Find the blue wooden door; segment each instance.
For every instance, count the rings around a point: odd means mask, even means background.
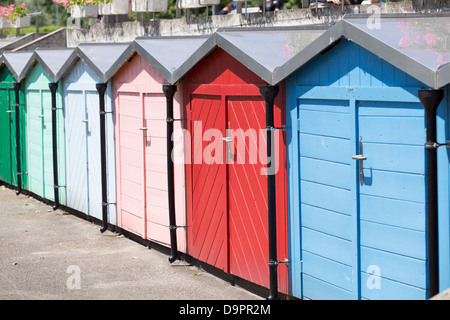
[[[67,206],[83,213],[88,213],[88,204],[87,171],[87,164],[86,123],[82,121],[86,120],[86,110],[84,106],[84,91],[72,89],[66,86],[65,91],[65,104],[66,126],[66,135],[67,183]]]
[[[93,84],[89,84],[71,83],[66,88],[66,103],[67,149],[67,159],[68,170],[67,174],[68,206],[91,216],[101,219],[102,215],[101,186],[100,148],[99,107],[98,93],[92,90]]]
[[[290,199],[291,212],[298,216],[293,220],[299,227],[293,236],[291,278],[294,294],[305,299],[426,299],[425,167],[425,125],[423,108],[416,97],[417,89],[388,88],[296,87],[297,107],[291,110],[292,123],[291,160],[295,167],[290,174],[291,180],[290,185],[297,197]]]

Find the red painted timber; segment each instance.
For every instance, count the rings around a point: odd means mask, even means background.
[[[269,287],[268,247],[267,226],[268,222],[267,201],[267,176],[260,173],[260,169],[265,168],[265,134],[259,135],[260,129],[265,129],[265,105],[258,88],[266,83],[221,49],[217,50],[201,61],[189,72],[183,80],[185,112],[187,116],[186,127],[191,136],[190,143],[186,148],[191,148],[190,159],[186,167],[188,239],[188,253],[194,257],[232,274],[265,287]],[[288,259],[285,137],[284,132],[278,131],[277,146],[279,169],[276,174],[277,212],[277,246],[278,260]],[[285,124],[285,107],[284,84],[281,84],[279,93],[275,102],[274,113],[275,126],[279,127]],[[264,159],[257,152],[257,161],[249,161],[251,150],[248,135],[245,149],[239,148],[237,141],[244,138],[243,133],[255,132],[257,136],[251,136]],[[240,133],[235,131],[232,149],[234,163],[226,163],[226,145],[218,134],[225,138],[229,126],[232,130],[242,129]],[[279,292],[288,293],[288,267],[281,263],[278,268]],[[208,165],[203,156],[209,154],[222,161]],[[214,132],[207,129],[218,129]]]

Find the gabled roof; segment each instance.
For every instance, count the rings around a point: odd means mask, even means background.
[[[185,37],[140,37],[135,39],[132,45],[134,51],[140,55],[145,60],[163,76],[169,83],[174,84],[190,69],[191,65],[184,64],[188,59],[199,60],[208,52],[213,48],[203,46],[209,38],[206,36],[187,36]],[[199,47],[204,49],[199,51]]]
[[[270,28],[263,28],[239,30],[219,30],[215,35],[216,44],[268,83],[272,85],[276,84],[283,79],[277,78],[278,69],[284,65],[296,55],[325,32],[327,28],[323,26],[300,26],[302,27]]]
[[[312,27],[278,28],[252,28],[220,29],[208,37],[204,36],[190,37],[147,37],[137,38],[133,43],[134,50],[139,54],[150,64],[171,84],[175,83],[205,57],[211,53],[214,49],[219,47],[241,62],[248,68],[271,85],[274,81],[274,74],[278,67],[287,62],[293,55],[301,50],[312,41],[326,31],[325,27]]]
[[[290,75],[315,56],[326,49],[340,39],[345,38],[357,44],[406,73],[434,89],[438,89],[450,83],[450,14],[428,14],[424,15],[416,14],[401,15],[397,14],[389,14],[381,15],[376,21],[371,15],[362,15],[346,16],[277,70],[275,81],[279,81]]]
[[[4,52],[1,59],[1,63],[6,65],[17,82],[24,80],[25,76],[28,71],[34,64],[33,51],[19,51],[17,52]]]
[[[96,74],[105,84],[131,56],[133,52],[132,48],[129,43],[90,43],[88,44],[79,44],[76,49],[76,55],[80,57]]]
[[[61,48],[53,49],[37,48],[34,53],[34,59],[40,63],[54,82],[58,82],[67,70],[77,61],[77,57],[76,50],[72,48]]]
[[[275,75],[277,69],[291,59],[294,54],[300,51],[312,41],[321,35],[325,31],[325,27],[311,26],[313,27],[263,28],[241,28],[219,29],[213,34],[190,56],[186,60],[179,68],[179,72],[173,74],[172,83],[176,82],[202,59],[208,55],[216,48],[221,48],[236,59],[241,62],[249,69],[270,84],[276,84]]]

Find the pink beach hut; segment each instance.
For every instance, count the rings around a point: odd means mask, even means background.
[[[124,64],[114,76],[113,89],[115,112],[117,210],[117,222],[119,227],[143,238],[172,248],[171,263],[175,259],[177,250],[186,253],[186,229],[185,169],[182,151],[183,141],[176,139],[177,133],[181,132],[183,115],[181,102],[182,90],[175,85],[170,85],[172,75],[207,38],[172,38],[138,38],[132,44],[135,55]],[[174,142],[167,141],[167,129],[170,123],[173,123]],[[167,157],[170,143],[172,144],[174,157],[173,164],[168,163]],[[173,116],[167,113],[169,106],[168,101],[173,102]],[[174,211],[175,224],[170,221],[170,211]],[[173,172],[173,185],[170,187],[171,174],[168,169]]]

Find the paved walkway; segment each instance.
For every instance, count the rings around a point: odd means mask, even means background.
[[[129,239],[109,231],[100,234],[99,226],[60,210],[55,211],[49,206],[33,198],[23,195],[16,195],[14,190],[0,186],[0,300],[42,300],[102,299],[139,300],[145,299],[182,300],[264,300],[264,299],[182,261],[177,261],[172,264],[168,263],[168,256],[156,250],[150,250],[146,247]]]

